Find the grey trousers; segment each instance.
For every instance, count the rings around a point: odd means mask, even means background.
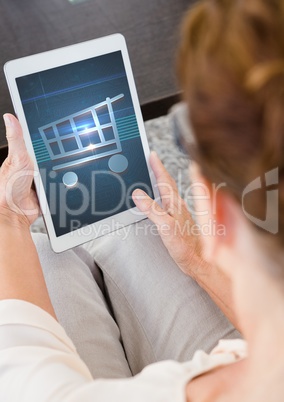
[[[33,235],[42,266],[49,293],[58,319],[75,345],[79,354],[89,368],[94,378],[119,378],[132,376],[140,372],[145,366],[154,362],[170,359],[185,361],[191,359],[195,351],[199,349],[209,351],[222,339],[241,337],[203,290],[189,277],[183,274],[170,257],[154,227],[147,219],[129,227],[95,240],[81,247],[56,255],[50,248],[47,236],[40,234]]]

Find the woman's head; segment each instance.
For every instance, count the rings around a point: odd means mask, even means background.
[[[259,176],[264,177],[266,173],[279,168],[280,191],[279,233],[275,238],[280,245],[284,246],[284,59],[284,2],[280,0],[202,0],[189,13],[184,22],[178,66],[180,81],[189,105],[191,120],[195,133],[197,145],[197,159],[203,174],[208,180],[217,184],[226,183],[226,188],[241,204],[244,188]],[[247,212],[260,219],[265,219],[267,206],[266,189],[262,191],[253,191],[244,199]]]

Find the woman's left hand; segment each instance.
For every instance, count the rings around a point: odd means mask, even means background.
[[[28,226],[38,217],[39,211],[38,199],[32,187],[34,172],[33,163],[27,152],[23,137],[21,126],[16,118],[10,114],[6,114],[4,117],[6,128],[6,134],[8,142],[8,156],[1,166],[0,173],[0,215],[9,218],[11,222],[22,223]]]

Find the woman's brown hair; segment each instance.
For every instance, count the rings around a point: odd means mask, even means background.
[[[279,233],[274,237],[284,246],[284,67],[284,0],[203,0],[191,9],[185,19],[182,32],[182,40],[179,53],[178,66],[179,77],[189,108],[191,121],[195,134],[197,146],[197,158],[205,177],[217,184],[225,181],[227,188],[241,204],[244,188],[255,179],[274,169],[279,169],[280,190]],[[246,209],[255,216],[264,219],[266,212],[266,190],[252,192],[246,201]]]

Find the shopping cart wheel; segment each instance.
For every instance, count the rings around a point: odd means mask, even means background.
[[[123,173],[128,167],[128,160],[124,155],[120,154],[115,154],[117,155],[113,155],[109,160],[108,165],[110,170],[115,173]]]
[[[78,177],[76,173],[72,172],[68,172],[66,173],[65,173],[62,180],[64,185],[69,188],[76,186],[76,185],[78,182]]]

